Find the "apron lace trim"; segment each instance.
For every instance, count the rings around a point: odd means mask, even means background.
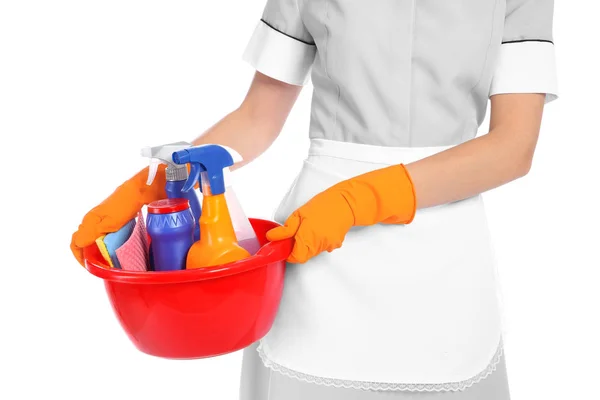
[[[492,359],[486,368],[472,378],[458,382],[441,383],[435,384],[401,383],[370,382],[335,379],[314,376],[298,372],[278,364],[268,359],[261,344],[257,350],[264,365],[268,368],[274,371],[282,374],[290,378],[299,380],[308,383],[332,387],[372,391],[398,391],[421,392],[442,392],[451,391],[453,392],[465,390],[487,378],[497,369],[497,366],[501,360],[503,352],[503,345],[500,343],[496,352]]]

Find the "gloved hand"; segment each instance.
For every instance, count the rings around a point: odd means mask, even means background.
[[[340,247],[348,231],[354,226],[367,226],[379,223],[390,224],[409,224],[413,220],[416,210],[416,199],[411,179],[403,164],[399,164],[370,172],[341,182],[318,194],[297,210],[287,219],[284,225],[273,229],[266,233],[270,242],[295,237],[295,244],[288,261],[292,263],[303,263],[323,251],[330,252]]]
[[[73,234],[70,247],[75,257],[82,266],[83,264],[83,248],[93,244],[97,238],[105,234],[117,231],[136,216],[141,207],[154,201],[166,198],[165,185],[166,185],[165,166],[161,164],[152,185],[146,185],[149,168],[145,168],[116,189],[114,193],[97,206],[87,213],[77,231]]]

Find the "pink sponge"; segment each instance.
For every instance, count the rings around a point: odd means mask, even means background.
[[[147,233],[143,215],[140,209],[138,213],[136,225],[129,239],[120,247],[116,250],[116,254],[123,270],[136,271],[146,271],[149,260],[149,247]]]

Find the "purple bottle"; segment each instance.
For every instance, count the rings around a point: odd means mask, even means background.
[[[151,239],[151,243],[153,259],[153,267],[154,271],[172,271],[185,269],[187,254],[194,241],[194,231],[196,222],[191,210],[187,199],[177,198],[175,199],[166,199],[153,202],[148,205],[147,226],[147,230]]]

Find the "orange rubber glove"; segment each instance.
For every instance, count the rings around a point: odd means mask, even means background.
[[[144,206],[156,200],[167,198],[165,188],[166,182],[165,165],[160,165],[154,181],[149,187],[147,183],[149,168],[145,168],[117,188],[114,193],[97,206],[87,213],[77,231],[73,234],[70,247],[75,257],[81,265],[84,265],[83,258],[83,248],[95,243],[96,239],[105,234],[117,231],[136,216],[139,210]]]
[[[284,225],[271,230],[266,234],[270,242],[294,237],[295,243],[288,261],[292,263],[303,263],[323,251],[330,252],[340,247],[348,231],[354,226],[367,226],[379,223],[390,224],[408,224],[412,221],[416,212],[416,199],[411,179],[404,165],[400,164],[373,171],[341,182],[318,194],[297,210],[287,219]]]

